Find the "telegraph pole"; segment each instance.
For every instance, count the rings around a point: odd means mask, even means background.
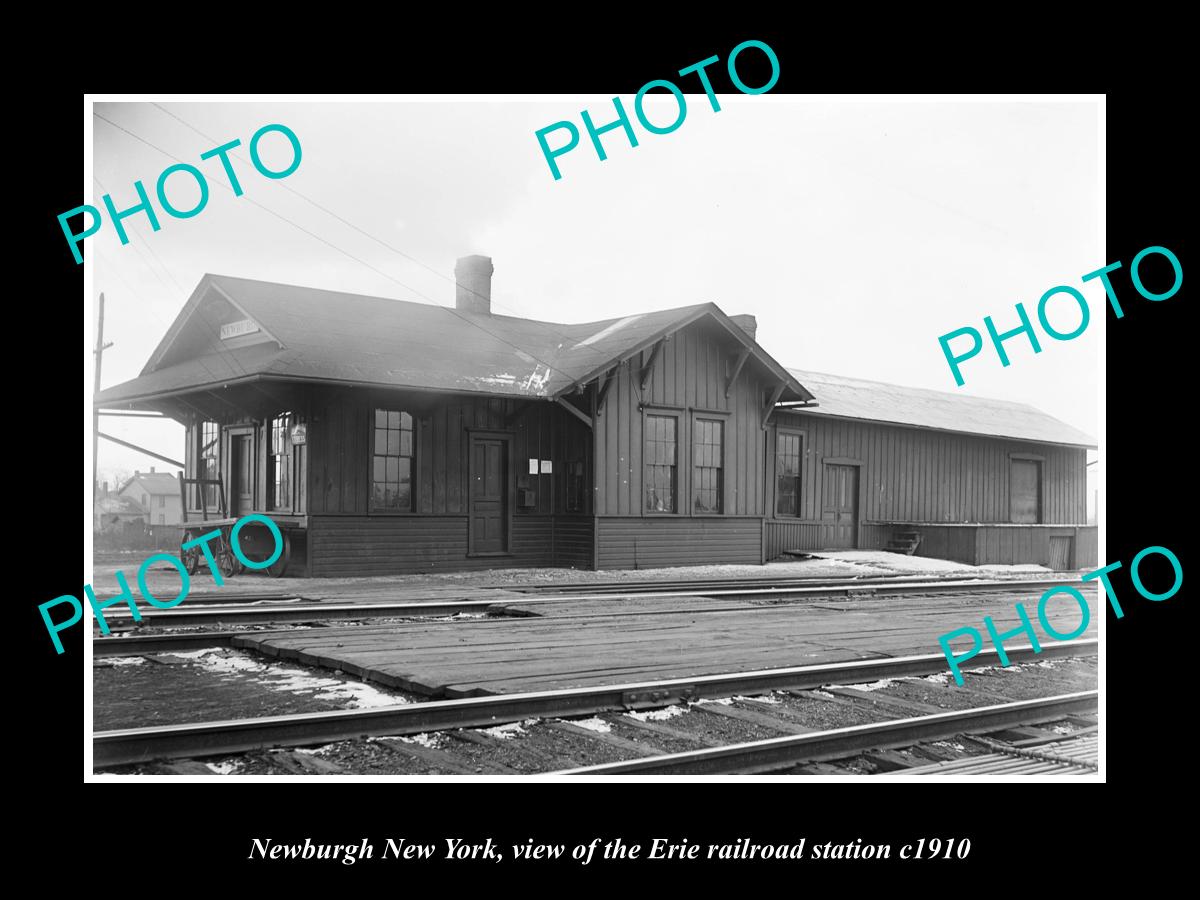
[[[100,392],[102,357],[104,350],[112,346],[111,342],[106,344],[103,340],[104,322],[104,294],[101,292],[99,299],[99,309],[98,326],[96,346],[93,352],[96,358],[95,363],[94,395]],[[96,492],[98,473],[99,410],[94,405],[93,410],[93,497]]]

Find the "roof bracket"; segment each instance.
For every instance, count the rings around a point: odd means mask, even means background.
[[[601,415],[607,394],[611,388],[618,375],[618,370],[619,366],[614,366],[607,371],[598,384],[598,390],[596,402],[596,414]]]
[[[640,373],[640,390],[645,391],[648,384],[654,368],[666,339],[665,338],[656,342],[653,346],[648,360],[643,366]]]
[[[781,382],[775,385],[773,389],[770,397],[762,411],[761,421],[760,426],[762,430],[766,430],[769,418],[776,404],[779,400],[785,387],[785,383]]]
[[[575,406],[561,397],[559,397],[554,401],[590,428],[592,428],[593,424],[591,418],[584,413]]]
[[[739,353],[732,371],[728,379],[725,391],[725,397],[729,398],[738,377],[750,354],[749,348],[743,348]]]

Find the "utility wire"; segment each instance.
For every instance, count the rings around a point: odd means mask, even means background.
[[[243,194],[243,199],[353,260],[436,306],[445,310],[511,348],[530,357],[540,364],[572,381],[573,377],[542,359],[532,354],[528,350],[513,343],[486,328],[481,324],[464,316],[455,308],[442,306],[431,298],[419,291],[280,214]],[[94,116],[177,162],[184,162],[183,160],[157,146],[139,135],[98,113],[93,111]],[[217,183],[232,193],[232,187],[218,180]]]

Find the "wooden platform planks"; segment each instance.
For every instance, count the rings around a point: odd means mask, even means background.
[[[578,613],[539,617],[430,622],[248,633],[235,637],[233,645],[308,664],[346,671],[367,680],[431,696],[458,696],[565,688],[869,658],[939,652],[938,635],[967,625],[983,630],[982,617],[990,614],[1001,632],[1019,625],[1012,598],[994,594],[934,597],[880,597],[833,604],[785,604],[727,609],[700,602],[687,609],[647,610],[643,602],[605,601],[606,615],[594,614],[586,603]],[[1052,608],[1049,622],[1060,631],[1070,631],[1078,624],[1078,611]],[[1095,635],[1095,615],[1087,636]],[[1094,591],[1088,599],[1095,611]]]

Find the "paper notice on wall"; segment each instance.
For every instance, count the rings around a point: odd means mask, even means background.
[[[537,475],[539,471],[539,459],[529,459],[529,474]]]
[[[541,474],[552,474],[552,460],[541,460],[541,469],[540,467]]]

